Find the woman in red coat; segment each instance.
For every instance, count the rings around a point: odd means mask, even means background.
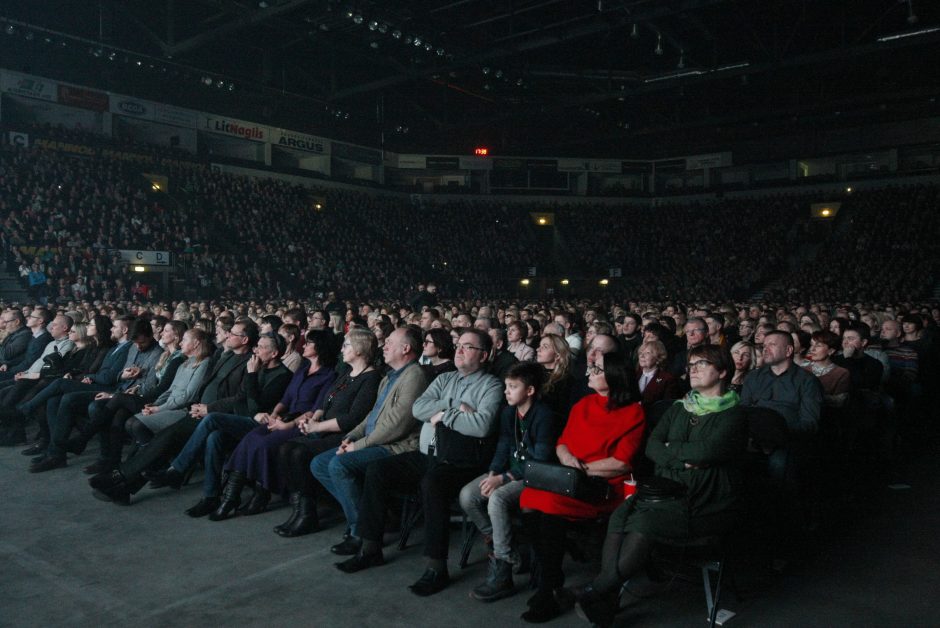
[[[532,624],[546,622],[561,614],[562,610],[555,598],[555,592],[564,585],[563,563],[566,531],[569,521],[595,518],[608,515],[620,505],[634,487],[626,482],[631,479],[633,460],[641,446],[645,423],[635,376],[619,353],[601,355],[589,370],[588,386],[597,393],[586,396],[571,409],[568,421],[556,447],[556,454],[561,464],[582,469],[590,475],[606,479],[611,488],[606,499],[590,502],[532,488],[525,488],[520,499],[521,507],[527,511],[526,516],[541,567],[541,576],[537,593],[529,600],[529,609],[521,617]]]

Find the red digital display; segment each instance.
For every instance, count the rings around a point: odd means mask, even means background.
[[[489,153],[489,149],[485,147],[478,147],[474,149],[474,154],[478,156],[487,156]]]

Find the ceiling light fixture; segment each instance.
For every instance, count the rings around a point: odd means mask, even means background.
[[[661,33],[657,33],[657,44],[654,50],[655,54],[659,56],[663,55],[662,37]]]
[[[912,37],[916,37],[937,32],[940,31],[940,27],[931,27],[917,30],[880,37],[876,40],[880,43],[883,43]]]

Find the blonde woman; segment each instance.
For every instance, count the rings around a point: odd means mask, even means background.
[[[574,382],[574,378],[571,372],[571,364],[572,358],[570,349],[565,339],[558,335],[550,334],[541,338],[536,353],[536,361],[545,369],[546,381],[541,392],[541,399],[552,411],[555,418],[556,434],[560,432],[567,420],[571,407],[571,393]]]

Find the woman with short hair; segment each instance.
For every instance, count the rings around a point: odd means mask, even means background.
[[[738,407],[738,394],[726,389],[731,376],[731,365],[724,350],[711,344],[689,349],[687,362],[691,391],[664,414],[650,435],[645,454],[655,463],[655,475],[676,488],[675,494],[646,498],[641,485],[640,492],[619,505],[610,519],[603,547],[600,573],[578,598],[578,613],[597,626],[611,626],[618,609],[621,584],[645,568],[654,543],[725,534],[739,517],[739,497],[743,479],[739,463],[747,442],[747,424],[744,414]]]

